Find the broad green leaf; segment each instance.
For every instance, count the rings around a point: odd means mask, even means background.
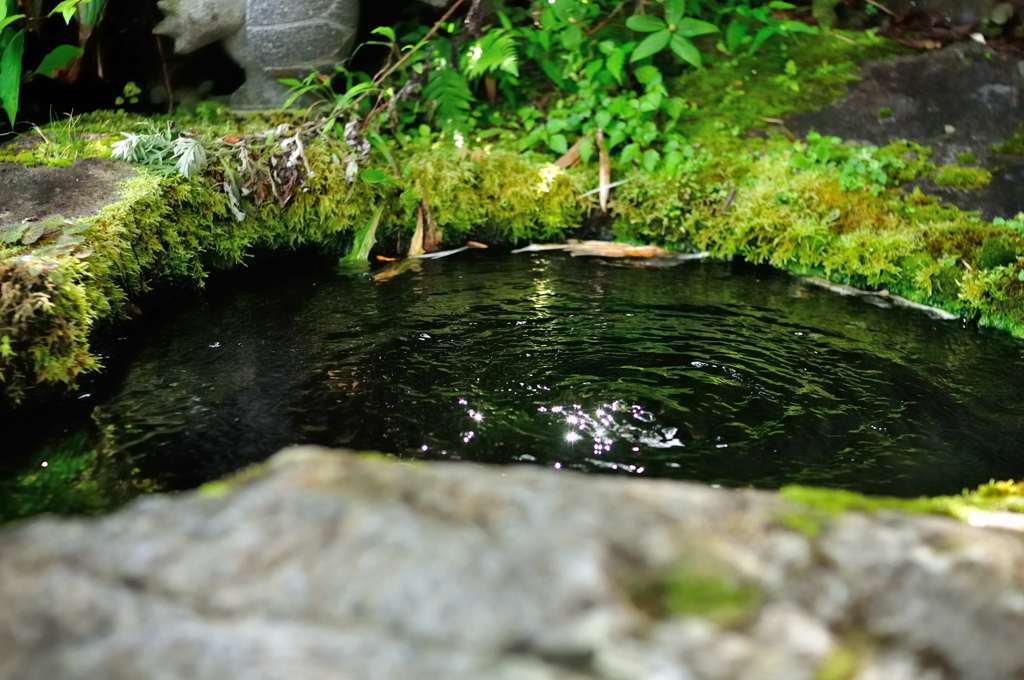
[[[685,13],[685,0],[665,0],[666,15],[666,19],[669,24],[678,24],[682,19]]]
[[[555,153],[564,154],[568,151],[568,142],[566,137],[561,134],[555,134],[550,137],[548,141],[549,146]]]
[[[0,31],[1,31],[11,24],[25,17],[25,14],[16,14],[0,19]]]
[[[773,0],[767,4],[770,9],[784,10],[788,10],[795,9],[795,5],[779,0]]]
[[[652,148],[643,153],[642,163],[643,167],[649,172],[654,170],[657,166],[660,159],[660,153]]]
[[[81,57],[84,52],[82,48],[73,45],[65,44],[55,48],[45,56],[37,69],[34,73],[49,78],[55,78],[56,72],[65,70],[77,59]]]
[[[653,55],[664,49],[672,38],[672,34],[666,30],[662,30],[651,34],[640,43],[633,51],[630,61],[635,62]]]
[[[577,48],[583,43],[584,37],[582,28],[578,25],[574,24],[565,29],[560,36],[560,40],[564,48],[568,50],[573,50]]]
[[[370,33],[381,35],[387,38],[392,42],[394,42],[397,40],[396,35],[393,29],[389,27],[385,26],[381,26],[373,29]]]
[[[738,20],[732,20],[726,29],[725,40],[726,49],[731,53],[743,45],[747,39],[748,31],[747,25],[743,22]]]
[[[685,37],[689,38],[718,32],[718,27],[708,22],[689,18],[684,18],[678,24],[678,33]]]
[[[769,25],[758,30],[749,48],[749,53],[753,54],[760,48],[762,44],[777,33],[775,27]]]
[[[673,121],[677,121],[685,109],[685,101],[678,97],[673,97],[664,101],[661,108],[669,117]]]
[[[20,91],[22,58],[24,49],[25,31],[21,30],[12,37],[0,57],[0,103],[5,111],[12,126],[17,116]]]
[[[624,147],[620,155],[620,159],[622,163],[628,163],[633,160],[639,158],[641,154],[640,146],[635,143],[630,143]]]
[[[640,83],[646,86],[650,86],[661,82],[662,78],[660,70],[656,67],[652,65],[644,65],[635,69],[635,76]]]
[[[665,22],[660,18],[648,15],[632,15],[626,21],[626,26],[631,30],[639,32],[650,33],[662,30],[666,28]]]
[[[601,129],[607,128],[610,123],[612,119],[612,115],[606,111],[600,111],[596,113],[594,118],[596,126]]]
[[[99,21],[105,7],[107,0],[88,0],[79,5],[77,9],[77,14],[78,20],[81,26],[88,28],[94,27]]]
[[[46,225],[37,221],[36,223],[31,224],[21,238],[21,243],[24,245],[31,245],[39,240],[43,236],[47,229]]]
[[[606,68],[619,84],[622,84],[624,76],[626,54],[626,50],[617,50],[610,53],[606,59]]]
[[[74,16],[78,6],[83,0],[62,0],[49,12],[48,16],[52,16],[55,14],[60,14],[64,19],[66,24],[70,24],[71,20]]]
[[[700,67],[702,63],[700,52],[692,42],[685,37],[679,34],[675,34],[672,39],[671,44],[672,51],[682,60],[696,67]]]
[[[593,156],[595,148],[595,144],[593,138],[588,136],[581,139],[579,148],[580,158],[583,163],[589,163]]]
[[[15,224],[0,227],[0,243],[13,244],[20,241],[24,233],[28,228],[28,224]]]

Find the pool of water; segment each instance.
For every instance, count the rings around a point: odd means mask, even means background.
[[[793,482],[907,496],[953,492],[995,478],[1020,477],[1024,471],[1024,344],[1001,334],[933,320],[911,310],[878,308],[862,299],[841,297],[779,273],[737,264],[698,262],[667,268],[563,256],[466,253],[384,281],[320,270],[271,269],[211,284],[209,292],[154,306],[124,355],[129,358],[92,393],[40,422],[8,426],[11,447],[0,470],[0,515],[105,509],[142,492],[192,488],[264,458],[284,445],[302,443],[379,450],[405,458],[534,464],[561,469],[770,488]]]

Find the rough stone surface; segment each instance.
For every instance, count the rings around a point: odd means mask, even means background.
[[[977,191],[956,191],[930,186],[925,188],[967,209],[980,209],[987,217],[1012,216],[1024,209],[1024,193],[1006,188],[1019,186],[1019,179],[1024,173],[1024,158],[993,154],[991,147],[1009,137],[1024,119],[1024,70],[1017,56],[993,52],[975,43],[963,43],[938,51],[867,63],[864,67],[861,80],[852,84],[846,96],[821,111],[794,115],[786,122],[789,128],[802,136],[812,130],[850,140],[880,145],[899,139],[908,139],[933,148],[935,162],[956,163],[958,154],[972,153],[993,172],[993,180],[988,187]],[[886,109],[892,112],[888,117],[879,113]]]
[[[846,668],[845,678],[1011,678],[1024,676],[1024,649],[1017,638],[1024,622],[1024,541],[1016,534],[976,529],[942,518],[888,514],[835,516],[814,537],[787,527],[798,510],[774,495],[677,483],[587,477],[532,468],[488,468],[466,464],[403,464],[304,447],[278,454],[263,473],[218,489],[175,497],[148,497],[101,521],[39,519],[0,534],[0,679],[152,678],[561,679],[813,678],[822,668]],[[760,594],[737,617],[674,615],[652,603],[650,586],[682,574],[727,580]],[[682,608],[708,601],[699,591],[683,591]]]
[[[187,53],[222,40],[228,52],[246,73],[246,83],[232,96],[232,105],[241,109],[264,109],[281,107],[288,90],[277,81],[283,77],[298,77],[315,68],[321,68],[340,62],[352,47],[359,24],[359,0],[304,0],[285,3],[267,0],[161,0],[158,4],[167,17],[154,29],[156,33],[173,37],[177,53]]]
[[[95,214],[105,206],[118,200],[121,193],[120,185],[136,172],[127,164],[103,159],[88,159],[63,168],[42,166],[30,167],[15,163],[0,163],[0,225],[56,216],[72,218]]]

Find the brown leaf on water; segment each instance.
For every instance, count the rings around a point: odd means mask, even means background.
[[[582,137],[566,151],[567,152],[555,162],[555,165],[563,169],[568,169],[580,161],[580,149],[582,141]]]
[[[480,242],[470,240],[466,242],[466,247],[473,249],[488,249],[489,247],[488,245]]]
[[[381,262],[389,263],[398,261],[398,258],[381,255],[376,255],[375,258],[376,261]]]
[[[605,145],[603,131],[599,128],[596,133],[596,138],[599,154],[599,202],[602,212],[607,213],[609,197],[610,196],[611,170],[610,159]]]
[[[646,258],[671,257],[673,253],[657,246],[640,246],[632,244],[603,241],[569,241],[566,249],[573,257],[588,256],[619,258]]]

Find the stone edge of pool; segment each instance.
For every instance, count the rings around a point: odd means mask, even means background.
[[[215,678],[258,673],[263,677],[630,678],[786,677],[790,678],[1015,677],[1024,671],[1024,651],[1015,638],[1024,620],[1024,542],[1018,532],[977,528],[953,519],[877,506],[852,493],[829,505],[820,495],[715,489],[691,483],[594,477],[527,467],[495,467],[464,463],[412,463],[311,447],[282,450],[267,463],[187,494],[145,497],[99,520],[38,518],[0,530],[0,678],[177,677]]]

